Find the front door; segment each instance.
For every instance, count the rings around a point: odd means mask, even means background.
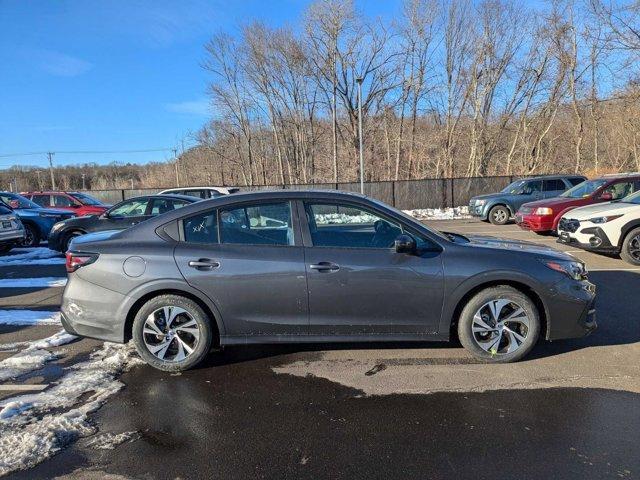
[[[211,210],[183,220],[184,241],[177,246],[174,255],[180,271],[189,284],[206,294],[218,308],[228,336],[282,335],[306,335],[308,331],[308,313],[307,290],[304,262],[304,253],[297,223],[292,220],[292,210],[290,201],[268,202],[236,205],[230,207]]]
[[[304,209],[308,222],[308,232],[311,245],[305,248],[305,256],[309,296],[310,334],[361,335],[390,334],[424,334],[437,332],[443,304],[443,274],[441,249],[428,239],[418,237],[419,253],[414,255],[396,253],[392,248],[395,238],[406,228],[381,214],[355,205],[332,203],[304,203]]]

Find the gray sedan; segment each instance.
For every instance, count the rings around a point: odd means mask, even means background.
[[[595,328],[595,287],[588,281],[584,264],[569,255],[540,245],[485,237],[471,237],[435,231],[387,205],[359,195],[326,191],[278,191],[241,194],[203,201],[159,216],[121,232],[107,232],[85,235],[74,240],[67,255],[68,284],[65,289],[62,308],[62,323],[69,333],[116,342],[134,341],[140,356],[153,367],[169,371],[185,370],[201,362],[212,348],[233,344],[377,341],[447,341],[455,334],[472,355],[486,362],[513,362],[526,356],[540,337],[553,340],[584,336]]]

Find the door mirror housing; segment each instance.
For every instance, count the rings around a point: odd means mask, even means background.
[[[613,196],[612,193],[608,192],[603,192],[602,194],[601,192],[599,199],[605,201],[609,201],[613,200]]]
[[[411,235],[405,234],[401,234],[396,238],[394,242],[394,246],[396,253],[402,253],[411,255],[416,253],[417,249],[416,241]]]

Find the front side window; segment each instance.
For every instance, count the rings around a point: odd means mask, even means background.
[[[185,241],[191,243],[210,244],[214,244],[218,243],[217,211],[216,209],[204,212],[188,218],[183,221],[183,228]]]
[[[601,193],[609,193],[613,200],[621,199],[633,193],[633,182],[619,182],[609,186],[604,189]]]
[[[280,202],[276,203],[264,203],[219,209],[219,228],[220,242],[224,244],[282,245],[294,245],[294,238],[291,217],[291,207],[289,202]]]
[[[53,195],[54,205],[54,206],[59,207],[70,207],[74,205],[75,203],[72,199],[66,196],[62,195]]]
[[[525,184],[523,192],[525,194],[531,194],[535,192],[541,192],[542,190],[542,181],[530,181]]]
[[[137,200],[134,200],[123,203],[118,206],[114,207],[109,213],[109,217],[127,217],[144,216],[147,208],[148,200],[146,199],[141,199]]]
[[[394,244],[395,239],[402,233],[402,228],[396,223],[388,220],[371,211],[344,204],[306,203],[305,207],[308,219],[312,242],[315,247],[362,248],[391,248]]]

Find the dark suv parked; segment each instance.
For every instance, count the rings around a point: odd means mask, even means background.
[[[453,329],[470,353],[486,362],[512,362],[526,355],[541,337],[551,340],[584,336],[595,328],[594,287],[588,282],[583,262],[549,247],[524,242],[441,233],[384,204],[359,195],[338,192],[281,190],[230,195],[199,202],[144,222],[124,231],[94,233],[75,239],[67,256],[69,278],[62,301],[62,324],[70,333],[122,343],[132,338],[142,358],[156,368],[173,371],[194,367],[215,346],[272,343],[379,341],[447,341]]]
[[[470,214],[479,217],[484,221],[489,221],[493,224],[504,225],[510,220],[524,203],[549,198],[557,197],[565,191],[587,179],[583,176],[572,175],[568,176],[549,176],[528,178],[515,181],[510,184],[501,191],[497,193],[486,194],[474,197],[470,201],[469,206]]]

